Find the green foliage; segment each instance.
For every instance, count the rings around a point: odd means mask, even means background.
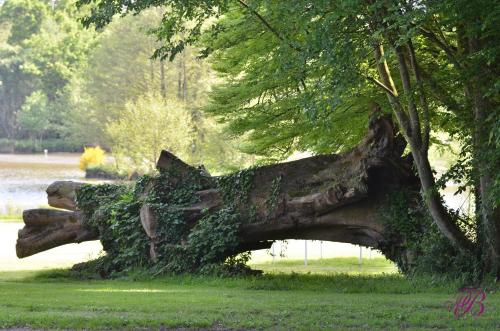
[[[304,12],[302,3],[276,4],[253,0],[249,8],[220,1],[196,1],[188,3],[175,1],[169,4],[168,15],[164,15],[161,23],[155,32],[166,43],[157,49],[156,56],[173,56],[180,53],[189,43],[199,40],[205,49],[201,54],[210,55],[209,60],[222,79],[220,84],[211,92],[211,101],[206,110],[225,122],[229,122],[229,132],[235,136],[245,135],[252,143],[242,146],[244,151],[265,155],[270,158],[284,158],[295,150],[308,150],[322,153],[347,149],[357,143],[363,132],[368,117],[367,106],[374,98],[384,102],[383,96],[370,86],[359,84],[364,78],[352,74],[344,68],[346,61],[353,65],[366,50],[346,47],[334,54],[344,62],[323,53],[320,59],[314,58],[326,50],[333,52],[331,38],[339,34],[335,31],[323,31],[320,23],[313,19],[329,6],[322,2]],[[92,13],[84,20],[86,24],[94,23],[98,28],[108,24],[117,9],[110,1],[79,1],[80,5],[91,4]],[[145,1],[139,1],[127,7],[127,12],[139,12],[151,5]],[[265,19],[277,31],[278,37],[256,18],[253,11],[265,13]],[[341,69],[350,86],[344,87],[340,86],[339,80],[344,77],[330,68],[331,64]],[[206,21],[211,14],[219,18],[214,25],[212,20]],[[339,121],[346,123],[349,118],[349,125],[345,127],[334,124]],[[307,34],[309,28],[318,33]],[[288,20],[281,19],[284,12]],[[367,61],[360,60],[361,66]]]
[[[37,0],[15,0],[6,2],[0,9],[0,31],[9,37],[2,39],[0,46],[0,75],[1,79],[0,90],[0,114],[2,118],[2,124],[0,128],[0,137],[4,137],[21,139],[28,137],[39,136],[42,130],[47,138],[60,138],[60,129],[62,118],[68,109],[60,102],[63,91],[69,82],[83,66],[85,59],[93,41],[94,32],[85,30],[76,22],[71,3],[64,1],[58,1],[55,10],[49,10],[48,3]],[[31,114],[27,110],[19,117],[23,104],[28,103],[26,107],[33,107],[33,93],[45,95],[46,100],[41,103],[47,104],[45,108],[50,109],[50,130],[33,122]],[[31,100],[27,97],[32,96]]]
[[[218,187],[222,193],[223,199],[225,203],[233,206],[238,205],[245,204],[248,200],[248,195],[253,186],[254,182],[254,168],[249,168],[224,176],[218,177]]]
[[[381,244],[380,249],[386,257],[394,261],[400,270],[409,275],[422,274],[437,275],[451,279],[461,278],[466,282],[476,282],[482,279],[481,268],[483,263],[479,255],[469,252],[464,252],[447,240],[430,217],[418,197],[411,196],[409,191],[402,191],[393,193],[386,198],[388,207],[381,213],[385,223],[384,234],[385,241]],[[456,220],[461,223],[461,228],[467,233],[475,233],[475,224],[471,220],[461,219],[456,214]]]
[[[122,171],[111,165],[106,164],[99,166],[90,166],[85,169],[85,178],[104,179],[108,179],[112,180],[121,179],[126,179],[130,176],[128,174]]]
[[[80,76],[75,79],[68,94],[70,104],[74,109],[64,123],[73,128],[68,133],[76,139],[81,139],[85,143],[95,143],[96,138],[100,144],[111,145],[116,143],[107,130],[107,126],[121,119],[123,113],[129,105],[139,103],[153,95],[158,96],[172,104],[189,103],[181,107],[193,112],[204,101],[207,89],[212,78],[208,66],[196,58],[195,49],[187,49],[176,61],[171,63],[150,58],[159,43],[147,32],[160,22],[163,9],[152,9],[132,17],[125,17],[112,23],[99,34],[96,44],[87,58],[87,66],[81,70]],[[85,129],[89,121],[96,125],[89,134],[85,136]],[[186,134],[193,135],[189,130]]]
[[[15,139],[17,140],[10,139],[0,138],[0,150],[5,152],[28,153],[38,153],[42,152],[46,149],[50,152],[81,152],[82,150],[81,146],[72,142],[59,139],[55,139],[51,138],[40,141],[36,141],[32,139]]]
[[[281,191],[281,186],[282,178],[283,177],[279,176],[275,178],[274,178],[272,182],[271,183],[269,196],[267,200],[266,199],[266,203],[268,210],[269,214],[271,214],[273,210],[274,210],[277,204],[279,195]]]
[[[77,270],[84,273],[94,272],[106,277],[127,273],[139,268],[155,275],[169,273],[236,274],[246,273],[249,269],[245,265],[249,258],[249,254],[236,255],[239,242],[238,235],[240,217],[231,204],[214,212],[206,212],[194,226],[186,220],[183,208],[191,206],[198,201],[195,192],[203,189],[206,184],[200,174],[196,170],[185,176],[179,176],[175,171],[140,177],[134,186],[115,185],[107,184],[95,186],[85,185],[78,191],[77,202],[84,215],[85,224],[99,232],[106,255],[85,265],[77,266]],[[143,204],[147,204],[153,211],[157,222],[156,237],[153,241],[156,261],[150,258],[150,241],[141,225],[139,213]]]
[[[168,149],[190,164],[203,164],[212,172],[222,172],[241,168],[248,163],[248,157],[236,151],[235,143],[221,132],[221,127],[198,110],[206,101],[206,95],[213,77],[207,63],[197,58],[196,49],[191,47],[184,50],[173,63],[151,58],[152,51],[160,44],[147,32],[160,21],[163,9],[152,9],[132,17],[125,17],[111,24],[99,33],[95,46],[88,55],[87,64],[80,71],[80,75],[72,78],[63,96],[67,110],[62,118],[64,135],[84,145],[100,144],[109,148],[117,156],[120,167],[129,170],[151,171],[162,149]]]
[[[48,101],[47,96],[40,91],[34,92],[27,98],[18,115],[18,119],[21,129],[35,135],[35,137],[41,138],[45,132],[49,129],[51,112],[48,106]]]
[[[141,226],[139,215],[140,203],[135,200],[136,196],[132,187],[124,185],[103,184],[98,186],[85,185],[78,191],[77,198],[78,205],[84,215],[84,224],[98,231],[103,248],[108,254],[87,265],[83,269],[98,271],[101,276],[110,276],[117,272],[128,271],[146,265],[148,261],[147,254],[148,242],[147,237]]]
[[[154,168],[161,151],[165,149],[183,159],[190,161],[187,157],[189,156],[191,147],[189,133],[192,129],[190,113],[183,104],[175,101],[168,101],[157,95],[146,95],[138,98],[136,102],[127,103],[121,113],[119,119],[108,124],[107,131],[111,139],[111,148],[118,157],[131,158],[134,164],[134,168],[150,171]]]
[[[23,71],[28,74],[36,80],[40,90],[53,102],[62,95],[64,89],[69,83],[72,78],[85,66],[87,57],[89,52],[94,45],[94,40],[95,34],[90,31],[84,30],[68,13],[60,12],[55,12],[48,18],[44,20],[39,33],[33,35],[22,44],[25,49],[25,61],[23,64]],[[53,120],[60,120],[61,115],[57,116],[53,114]]]
[[[48,14],[48,7],[46,3],[42,1],[24,0],[10,0],[1,6],[0,17],[0,24],[5,23],[11,24],[10,33],[7,42],[12,45],[18,45],[35,34],[40,30],[42,23]]]

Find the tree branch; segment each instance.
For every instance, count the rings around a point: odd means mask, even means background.
[[[411,85],[411,80],[403,50],[400,46],[395,48],[398,61],[400,74],[403,88],[408,104],[408,111],[410,119],[410,123],[412,130],[413,143],[415,143],[419,149],[422,147],[422,138],[421,134],[420,121],[418,111],[413,97],[413,93]]]
[[[445,42],[441,40],[431,31],[427,30],[423,28],[420,28],[420,33],[427,38],[442,49],[446,54],[448,58],[458,69],[462,69],[462,65],[457,60],[453,51]]]
[[[249,6],[248,4],[241,0],[237,0],[240,5],[248,10],[272,33],[281,41],[284,42],[290,47],[294,50],[300,53],[302,50],[289,42],[285,40],[285,39],[277,30],[273,28],[269,22],[261,15],[256,11]],[[307,90],[306,85],[304,79],[300,78],[300,82],[304,90]]]
[[[377,67],[383,85],[391,92],[385,91],[397,119],[402,131],[402,133],[405,137],[407,141],[410,141],[411,135],[411,128],[409,124],[409,120],[407,115],[404,110],[399,100],[397,91],[392,78],[387,62],[384,58],[384,51],[382,45],[379,43],[375,43],[373,46],[374,51],[374,55]]]
[[[388,87],[378,80],[372,77],[368,76],[363,76],[364,78],[373,83],[379,87],[382,88],[383,91],[395,98],[397,98],[397,95]]]
[[[427,100],[420,71],[416,57],[415,50],[410,39],[408,42],[408,48],[410,57],[410,61],[415,77],[417,83],[417,87],[419,91],[419,95],[421,106],[422,104],[423,117],[422,150],[427,151],[429,147],[430,127],[430,114]]]

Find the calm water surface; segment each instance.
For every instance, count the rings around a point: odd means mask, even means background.
[[[23,209],[47,207],[46,187],[53,182],[59,180],[85,181],[83,172],[78,169],[79,154],[55,153],[46,157],[42,154],[19,155],[13,154],[0,154],[0,271],[17,270],[34,270],[50,268],[64,268],[97,257],[103,248],[99,241],[86,242],[79,244],[70,244],[59,247],[22,259],[17,258],[15,252],[15,245],[18,231],[25,225],[21,222],[7,223],[1,221],[1,214],[21,215]]]
[[[47,197],[45,191],[48,185],[57,180],[63,180],[84,181],[84,173],[78,168],[79,154],[59,153],[55,153],[47,155],[47,157],[42,154],[0,154],[0,214],[19,214],[23,209],[34,208],[47,205]]]

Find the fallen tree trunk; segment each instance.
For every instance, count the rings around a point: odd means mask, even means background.
[[[387,195],[402,188],[410,189],[417,194],[419,190],[419,183],[412,170],[412,160],[401,157],[406,144],[396,134],[392,121],[386,116],[371,121],[368,133],[360,144],[348,152],[338,155],[321,155],[294,161],[256,168],[221,177],[212,177],[205,170],[187,165],[169,152],[163,151],[157,164],[158,170],[177,175],[170,177],[164,187],[174,187],[185,184],[183,180],[195,172],[198,190],[193,192],[193,203],[171,208],[191,230],[203,217],[218,212],[229,205],[238,214],[238,245],[227,254],[270,247],[273,241],[287,239],[305,239],[324,240],[349,243],[378,248],[389,239],[384,237],[384,224],[381,213],[387,206]],[[98,239],[100,235],[96,229],[87,224],[85,219],[93,216],[79,211],[80,206],[76,198],[83,184],[70,182],[56,182],[47,189],[49,204],[56,207],[68,209],[74,212],[31,210],[24,212],[25,228],[19,232],[17,251],[18,257],[25,257],[64,244]],[[156,182],[145,186],[143,191],[139,216],[144,231],[150,242],[149,256],[154,262],[158,258],[157,247],[163,239],[157,230],[164,221],[147,198],[154,185],[164,185]],[[187,233],[176,245],[183,248],[188,238]],[[397,245],[398,239],[390,238]]]
[[[99,234],[94,230],[86,227],[82,224],[79,212],[75,212],[45,209],[32,209],[23,211],[23,219],[26,226],[19,231],[16,247],[16,253],[19,258],[27,257],[40,252],[69,243],[77,243],[99,239]]]

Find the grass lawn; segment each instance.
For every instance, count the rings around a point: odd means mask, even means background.
[[[0,272],[0,328],[24,327],[50,329],[138,329],[178,328],[197,329],[278,329],[282,330],[349,329],[418,329],[491,330],[500,329],[500,294],[497,289],[488,289],[488,297],[484,301],[485,313],[475,318],[468,314],[465,318],[456,319],[447,307],[456,297],[460,283],[426,278],[407,280],[395,272],[391,264],[381,259],[364,260],[362,266],[357,266],[357,258],[337,258],[311,262],[308,267],[302,267],[303,261],[256,265],[266,271],[265,276],[237,278],[194,277],[186,276],[164,277],[160,279],[82,280],[71,279],[66,271],[12,271]],[[302,273],[288,273],[294,270]]]
[[[23,221],[21,216],[19,215],[0,215],[0,223],[5,222],[21,222]]]

